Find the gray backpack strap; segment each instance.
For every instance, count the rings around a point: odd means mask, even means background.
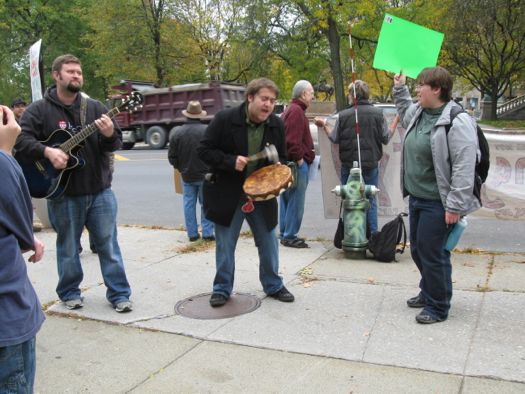
[[[81,94],[80,114],[80,121],[83,129],[86,123],[87,105],[87,97],[83,94]]]

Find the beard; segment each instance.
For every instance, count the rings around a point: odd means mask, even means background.
[[[66,87],[66,89],[70,92],[74,93],[78,93],[81,90],[82,86],[80,83],[74,85],[71,81]]]

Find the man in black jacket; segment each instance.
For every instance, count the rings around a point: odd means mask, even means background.
[[[171,165],[180,171],[182,177],[183,191],[183,205],[186,229],[188,237],[191,242],[196,241],[200,238],[198,231],[198,225],[196,215],[196,207],[197,199],[202,206],[202,188],[204,177],[208,170],[207,166],[199,157],[197,151],[200,141],[203,137],[207,126],[199,121],[206,116],[207,112],[203,110],[199,101],[190,101],[187,106],[187,109],[181,112],[188,120],[185,124],[176,128],[174,133],[170,138],[168,153],[168,159]],[[214,226],[212,222],[205,218],[203,207],[201,210],[201,220],[202,236],[204,240],[211,241],[215,240],[214,233]]]
[[[339,144],[339,152],[341,163],[341,183],[346,185],[353,163],[359,161],[359,154],[357,141],[356,120],[356,109],[358,114],[359,130],[359,138],[361,154],[361,169],[364,182],[368,185],[378,186],[379,180],[378,164],[382,156],[382,145],[386,145],[391,137],[386,120],[381,109],[374,106],[369,102],[369,87],[367,83],[361,80],[357,80],[349,86],[349,101],[352,103],[349,108],[341,111],[333,130],[329,130],[325,120],[315,118],[316,125],[323,127],[329,138],[334,143]],[[378,231],[377,216],[377,203],[375,197],[370,197],[370,207],[367,213],[367,233],[372,233]],[[356,102],[354,102],[354,88],[355,92]]]
[[[98,253],[102,273],[107,290],[106,297],[118,313],[132,311],[132,305],[129,299],[131,292],[126,276],[123,262],[117,238],[116,222],[117,202],[111,187],[112,176],[109,153],[119,149],[122,144],[121,132],[106,114],[107,110],[102,103],[88,98],[80,93],[83,83],[81,62],[74,55],[62,55],[55,59],[52,66],[52,74],[55,84],[46,91],[44,99],[32,103],[27,109],[22,118],[22,132],[17,141],[16,147],[18,159],[24,161],[48,160],[56,170],[65,169],[73,158],[63,150],[42,144],[57,129],[65,129],[73,135],[92,122],[97,130],[83,142],[84,146],[79,150],[78,155],[85,164],[69,171],[69,180],[62,195],[56,198],[48,200],[48,209],[50,222],[57,233],[57,257],[59,280],[56,291],[59,297],[68,309],[77,309],[83,306],[83,301],[79,287],[83,277],[79,254],[80,239],[84,226],[88,229]]]
[[[267,159],[249,162],[247,157],[260,151],[265,146],[271,144],[275,145],[281,161],[285,161],[286,153],[284,127],[280,118],[272,113],[279,91],[274,82],[265,78],[250,81],[246,91],[246,101],[240,106],[219,112],[208,127],[198,150],[200,158],[207,164],[214,175],[214,181],[204,183],[204,206],[206,217],[215,223],[216,245],[216,272],[210,304],[214,307],[225,305],[233,289],[235,265],[235,249],[242,225],[245,218],[250,226],[259,253],[260,265],[259,277],[265,293],[283,302],[293,302],[295,297],[284,287],[282,279],[278,274],[279,267],[278,243],[275,231],[277,223],[277,202],[275,198],[253,203],[254,208],[251,212],[246,205],[247,199],[242,189],[245,179],[255,170],[268,164]]]

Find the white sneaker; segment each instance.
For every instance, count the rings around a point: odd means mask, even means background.
[[[67,309],[72,310],[78,309],[83,307],[83,300],[80,298],[76,299],[74,299],[65,301],[64,304]]]
[[[119,313],[123,313],[132,311],[133,308],[132,305],[131,301],[127,300],[125,301],[121,301],[114,305],[115,311]]]

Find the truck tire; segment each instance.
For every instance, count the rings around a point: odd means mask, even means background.
[[[122,149],[125,150],[130,150],[134,147],[135,143],[133,142],[123,142]]]
[[[146,137],[146,143],[153,149],[160,149],[164,148],[167,142],[167,134],[165,129],[161,126],[152,126],[147,130]]]

